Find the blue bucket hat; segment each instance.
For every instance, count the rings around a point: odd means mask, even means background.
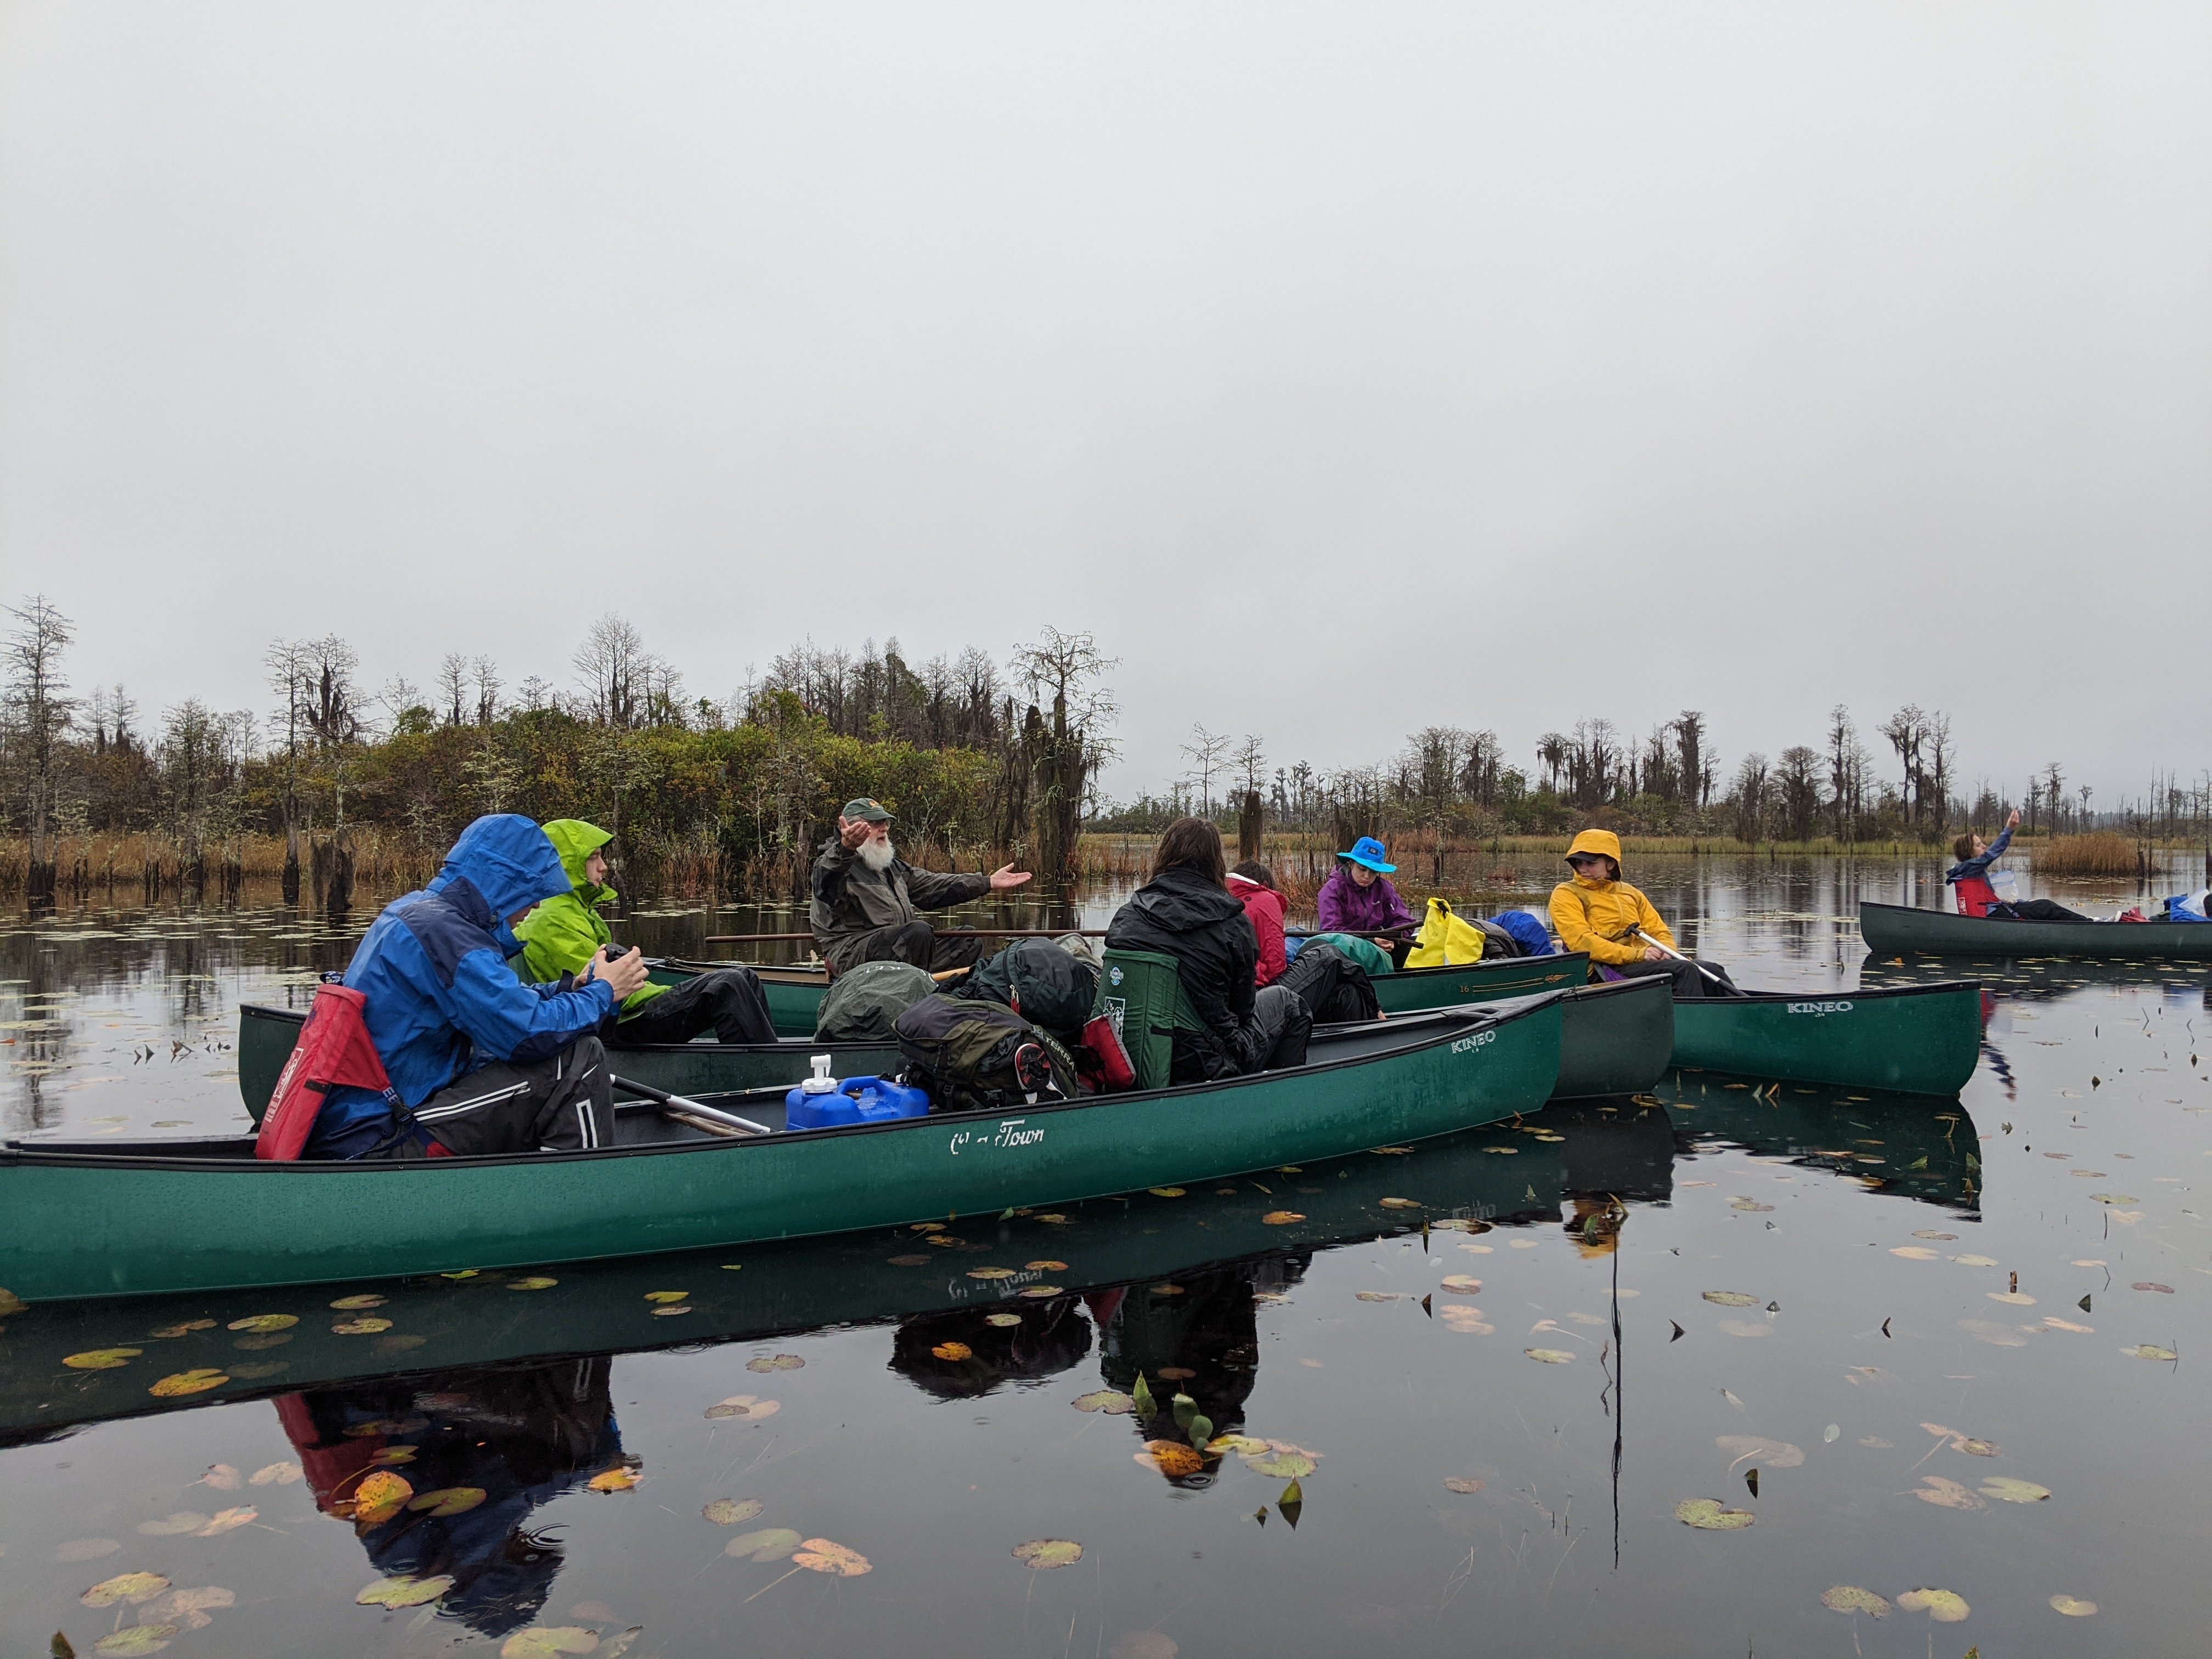
[[[1364,836],[1357,840],[1350,852],[1338,854],[1338,858],[1355,862],[1379,873],[1388,874],[1395,872],[1395,865],[1386,861],[1386,848],[1382,842],[1371,836]]]

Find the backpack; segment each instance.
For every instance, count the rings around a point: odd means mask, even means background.
[[[1492,919],[1496,926],[1508,933],[1519,944],[1521,955],[1534,957],[1554,954],[1554,949],[1547,923],[1530,911],[1517,909],[1504,912]]]
[[[1024,1018],[1066,1039],[1080,1031],[1091,1014],[1099,978],[1097,968],[1054,943],[1041,939],[1019,939],[976,968],[949,994],[964,1000],[987,1000],[1016,1008]]]
[[[915,1003],[935,992],[936,986],[928,970],[901,961],[877,961],[856,964],[838,975],[830,986],[820,1004],[814,1036],[816,1042],[893,1042],[897,1018]]]
[[[1364,970],[1371,977],[1391,974],[1396,970],[1392,955],[1377,947],[1370,939],[1358,935],[1332,932],[1312,935],[1313,942],[1329,944],[1341,956]]]
[[[365,1024],[366,998],[362,991],[328,982],[319,987],[300,1036],[276,1082],[258,1132],[254,1154],[258,1160],[298,1161],[313,1132],[322,1105],[332,1087],[356,1086],[382,1092],[398,1122],[410,1121],[403,1102],[393,1089]]]
[[[1379,1007],[1370,973],[1339,949],[1333,936],[1316,936],[1277,983],[1297,993],[1316,1024],[1374,1020]]]
[[[1079,1092],[1074,1063],[1059,1042],[1003,1004],[935,993],[913,1005],[897,1018],[896,1032],[907,1082],[929,1093],[932,1111],[1000,1111],[1054,1098],[1074,1098]]]

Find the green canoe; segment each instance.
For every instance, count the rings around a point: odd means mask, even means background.
[[[720,1139],[642,1111],[623,1113],[617,1146],[590,1152],[396,1163],[257,1163],[247,1137],[131,1144],[52,1140],[0,1145],[0,1255],[10,1291],[25,1300],[312,1283],[719,1247],[1049,1203],[1347,1153],[1380,1143],[1436,1136],[1540,1109],[1559,1072],[1559,1004],[1547,997],[1497,1009],[1460,1010],[1412,1025],[1375,1022],[1316,1038],[1304,1066],[1213,1083],[1044,1103],[1011,1115],[940,1115],[880,1124]],[[720,1097],[730,1109],[780,1129],[781,1091]]]
[[[1947,911],[1863,902],[1858,908],[1862,936],[1868,949],[1877,955],[1964,955],[1986,958],[2052,957],[2212,959],[2212,925],[2161,921],[2127,923],[1974,918]]]
[[[1558,1224],[1563,1190],[1663,1198],[1674,1143],[1664,1111],[1561,1109],[1540,1119],[1554,1138],[1511,1134],[1515,1155],[1499,1154],[1496,1128],[1425,1140],[1401,1157],[1352,1156],[1238,1182],[1228,1192],[1206,1182],[1173,1197],[1134,1191],[1036,1215],[966,1218],[931,1247],[915,1231],[883,1230],[717,1250],[559,1265],[541,1290],[517,1291],[514,1273],[350,1281],[306,1291],[261,1289],[43,1304],[10,1317],[0,1348],[0,1446],[46,1437],[73,1425],[426,1371],[661,1349],[679,1339],[690,1345],[763,1340],[823,1328],[970,1317],[985,1335],[955,1331],[983,1357],[998,1334],[985,1316],[1012,1312],[1024,1321],[1010,1340],[1066,1313],[1066,1298],[1121,1285],[1156,1283],[1237,1267],[1279,1282],[1282,1262],[1310,1252],[1434,1227],[1425,1244],[1439,1273],[1463,1268],[1448,1231]],[[239,1352],[231,1323],[275,1314],[297,1318],[284,1343]],[[152,1381],[197,1367],[228,1378],[208,1391],[170,1399],[149,1395]],[[325,1305],[352,1296],[380,1296],[383,1330],[343,1329],[359,1315]],[[65,1356],[126,1347],[142,1351],[111,1370],[69,1369]],[[650,1293],[683,1289],[683,1314],[662,1316]],[[1049,1282],[1063,1292],[1052,1299],[1021,1294]],[[1282,1219],[1285,1202],[1304,1212]]]
[[[1927,985],[1816,994],[1767,994],[1677,1001],[1674,1006],[1675,1066],[1760,1078],[1907,1093],[1954,1097],[1973,1073],[1979,1058],[1982,1029],[1979,984],[1972,981],[1941,981]]]
[[[1653,978],[1631,978],[1616,982],[1578,987],[1564,997],[1560,1067],[1552,1097],[1558,1099],[1638,1094],[1650,1090],[1668,1070],[1675,1043],[1675,1007],[1668,981]]]

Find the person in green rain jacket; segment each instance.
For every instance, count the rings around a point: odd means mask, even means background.
[[[552,982],[579,973],[611,939],[611,929],[599,911],[619,896],[606,882],[611,833],[586,821],[560,818],[541,826],[558,853],[572,885],[571,891],[541,902],[514,931],[523,947],[524,977],[533,982]],[[723,1042],[771,1042],[775,1035],[763,991],[751,968],[733,966],[696,975],[678,987],[647,984],[625,999],[602,1036],[615,1047],[685,1042],[709,1030]]]

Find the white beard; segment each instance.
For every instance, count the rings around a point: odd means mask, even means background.
[[[861,844],[856,851],[860,860],[872,872],[880,873],[888,869],[896,857],[896,848],[887,836],[880,841],[872,839]]]

